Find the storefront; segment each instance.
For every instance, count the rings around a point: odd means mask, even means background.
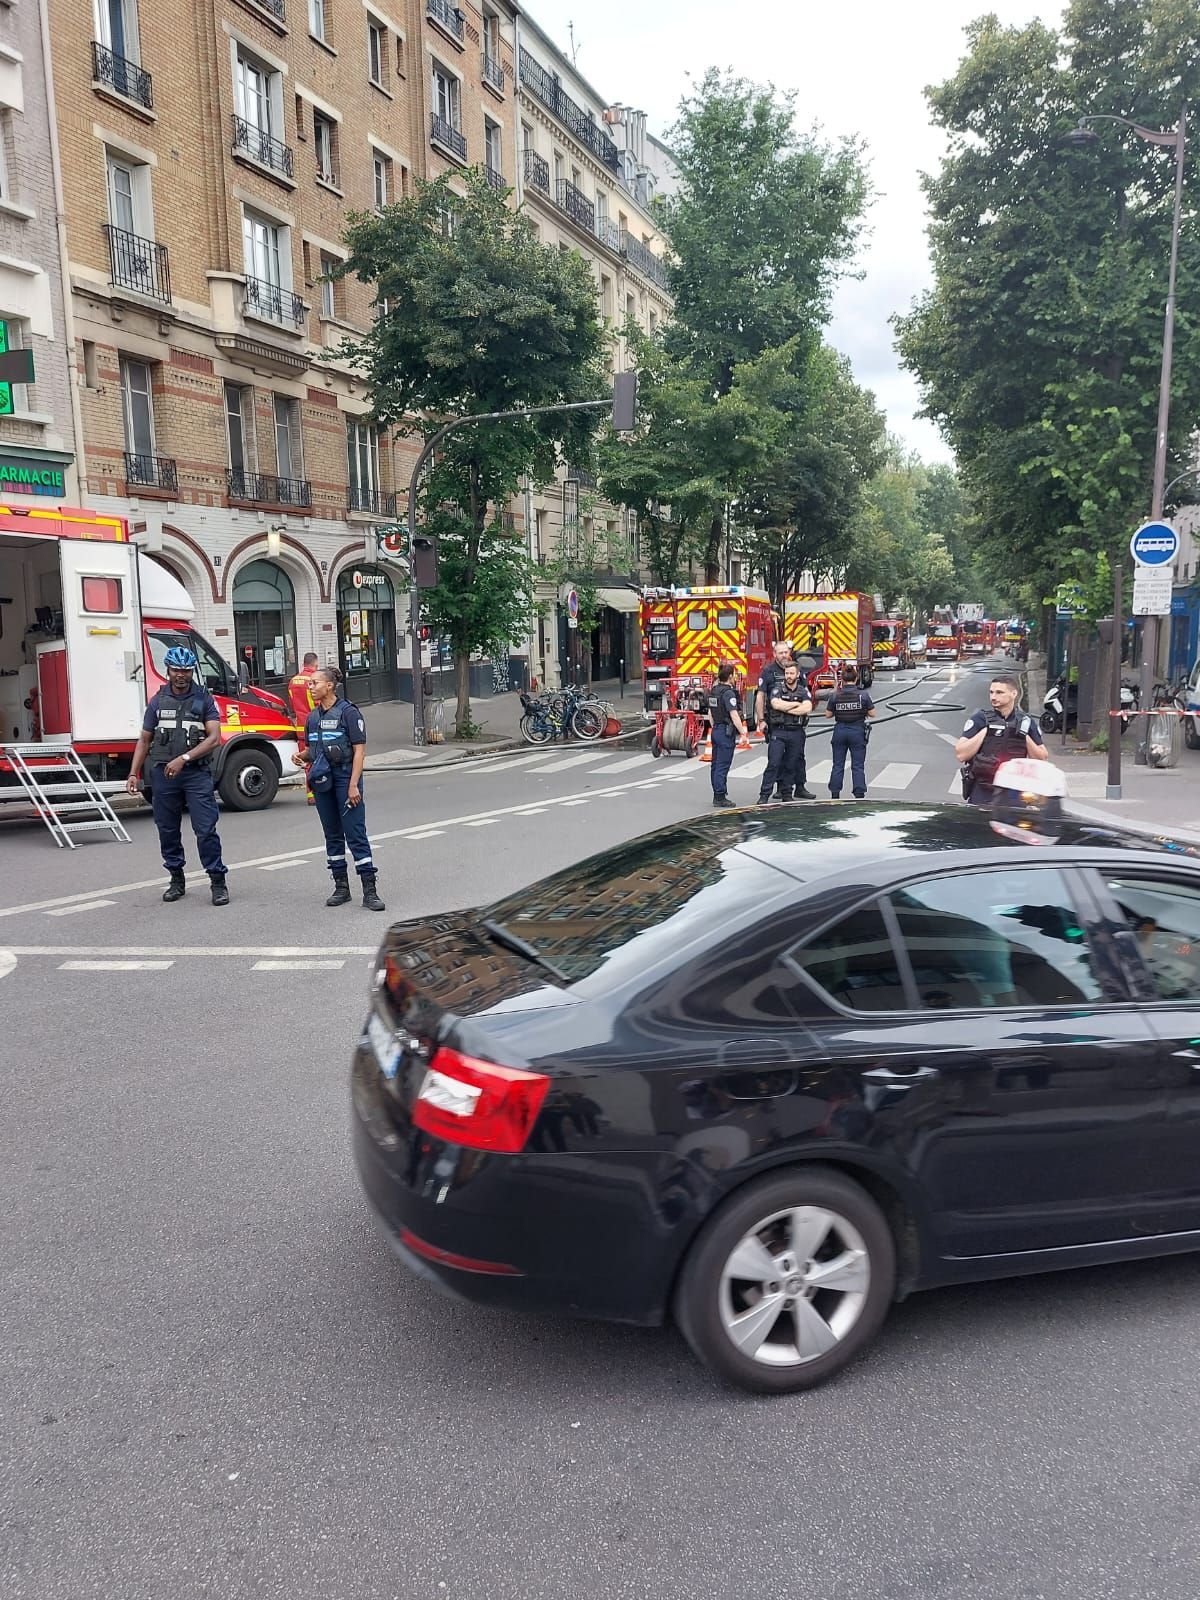
[[[394,589],[390,578],[378,568],[364,565],[342,572],[337,587],[339,659],[346,682],[346,697],[360,705],[397,698],[399,693]]]
[[[235,575],[232,591],[236,656],[239,668],[244,664],[253,685],[278,688],[296,671],[296,653],[295,592],[289,576],[273,562],[260,559],[247,564]]]

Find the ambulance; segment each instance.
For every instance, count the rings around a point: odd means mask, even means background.
[[[777,619],[766,592],[742,585],[659,588],[643,589],[640,613],[643,672],[644,711],[649,714],[666,708],[670,679],[708,674],[715,675],[722,663],[731,662],[750,695],[764,667],[772,660],[772,646],[777,634]]]
[[[825,593],[788,593],[784,605],[784,632],[814,691],[834,686],[839,682],[841,669],[853,664],[858,670],[860,683],[866,686],[873,682],[874,666],[872,627],[874,604],[871,596],[854,592]]]
[[[165,652],[180,644],[197,654],[197,684],[213,693],[221,718],[221,742],[211,761],[218,794],[229,809],[262,810],[274,800],[281,778],[295,776],[290,758],[298,749],[296,731],[282,699],[240,683],[237,673],[191,625],[194,608],[187,591],[170,572],[132,545],[124,519],[66,507],[28,508],[0,504],[0,744],[70,743],[98,781],[114,783],[127,777],[148,699],[166,682]],[[16,791],[17,778],[0,747],[0,797]]]

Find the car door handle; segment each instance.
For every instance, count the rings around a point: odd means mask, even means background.
[[[886,1067],[865,1070],[862,1074],[863,1079],[878,1087],[895,1088],[908,1087],[918,1082],[929,1080],[940,1076],[939,1068],[923,1065],[908,1070]]]

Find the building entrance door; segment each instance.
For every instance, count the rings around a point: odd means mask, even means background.
[[[361,705],[398,698],[397,644],[394,589],[390,578],[378,569],[364,565],[342,573],[337,584],[339,660],[346,681],[345,693],[352,702]]]

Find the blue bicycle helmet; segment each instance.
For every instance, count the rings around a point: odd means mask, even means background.
[[[198,665],[196,656],[192,650],[181,646],[172,646],[165,653],[164,661],[167,669],[195,671]]]

